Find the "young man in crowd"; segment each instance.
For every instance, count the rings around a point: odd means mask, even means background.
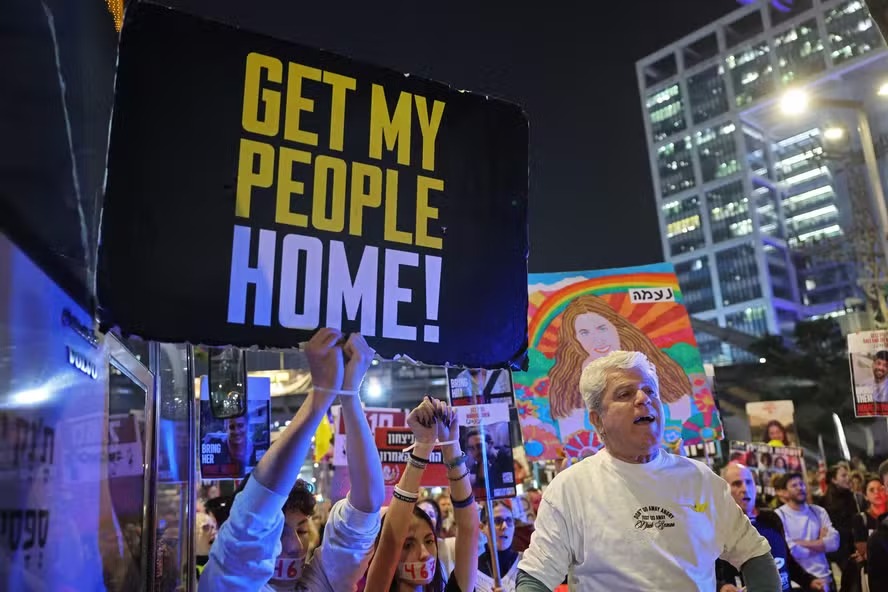
[[[785,539],[793,556],[804,569],[816,577],[827,582],[827,591],[836,592],[829,561],[826,554],[836,550],[839,546],[839,533],[833,526],[826,510],[820,506],[807,503],[807,490],[804,478],[800,473],[788,473],[785,478],[787,503],[776,510],[783,523]]]
[[[354,334],[343,343],[343,335],[334,329],[322,329],[306,344],[305,351],[311,371],[313,388],[286,430],[262,458],[235,499],[228,519],[219,531],[199,583],[199,592],[255,592],[259,590],[281,592],[351,592],[367,567],[380,524],[379,511],[384,499],[384,483],[378,453],[357,393],[374,354],[361,335]],[[306,565],[306,523],[313,508],[289,502],[305,485],[297,479],[317,427],[333,401],[340,393],[344,421],[351,445],[347,447],[348,471],[352,487],[346,499],[341,500],[332,508],[321,545]]]
[[[782,524],[774,512],[756,508],[756,485],[751,471],[744,465],[737,463],[730,463],[722,472],[722,477],[729,485],[734,500],[760,534],[767,539],[781,580],[782,591],[790,592],[792,580],[801,585],[805,590],[820,591],[825,589],[826,582],[806,572],[793,558],[784,539]],[[716,564],[717,584],[717,592],[740,592],[744,586],[742,574],[727,562],[718,559]]]

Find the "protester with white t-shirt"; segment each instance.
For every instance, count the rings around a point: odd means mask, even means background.
[[[783,523],[785,536],[792,555],[805,570],[819,578],[830,581],[829,590],[835,592],[836,588],[832,583],[832,572],[826,554],[838,550],[840,539],[838,531],[834,528],[826,510],[820,506],[807,503],[807,492],[804,477],[798,473],[786,474],[787,503],[776,510]]]
[[[734,501],[727,484],[702,463],[667,453],[660,446],[664,420],[656,369],[643,354],[636,352],[614,352],[587,365],[579,384],[591,421],[606,445],[601,452],[570,467],[557,475],[543,495],[530,545],[519,565],[517,592],[553,591],[571,571],[571,588],[585,592],[654,590],[711,592],[716,587],[715,560],[720,557],[741,570],[749,592],[780,592],[780,580],[766,539],[760,535]]]

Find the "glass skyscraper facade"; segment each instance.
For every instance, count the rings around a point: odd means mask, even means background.
[[[846,300],[859,294],[853,264],[810,254],[843,239],[848,197],[842,195],[821,134],[827,122],[823,118],[792,121],[773,115],[778,98],[790,87],[804,86],[847,94],[842,79],[862,76],[862,70],[888,72],[888,52],[862,0],[796,0],[790,12],[782,12],[767,2],[747,5],[638,62],[637,71],[664,256],[675,265],[688,310],[696,317],[753,335],[789,333],[799,319],[842,313]],[[749,355],[717,340],[700,337],[700,348],[707,362],[726,363],[747,360]]]

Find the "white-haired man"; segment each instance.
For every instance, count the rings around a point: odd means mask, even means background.
[[[749,592],[779,592],[782,586],[768,545],[734,501],[726,483],[703,464],[667,453],[659,447],[664,422],[655,367],[639,352],[614,352],[591,363],[584,371],[579,384],[591,421],[606,445],[602,451],[560,472],[544,492],[530,546],[519,565],[518,592],[552,591],[571,573],[571,588],[585,592],[642,590],[715,591],[715,560],[720,557],[741,569]]]

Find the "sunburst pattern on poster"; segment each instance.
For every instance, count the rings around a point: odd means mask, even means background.
[[[529,370],[513,373],[528,460],[552,459],[561,456],[584,456],[596,452],[602,445],[589,420],[578,389],[579,378],[583,368],[591,361],[617,349],[643,351],[658,367],[666,424],[672,430],[664,430],[664,446],[671,450],[679,450],[683,439],[709,441],[723,438],[722,427],[704,371],[676,275],[668,263],[633,268],[569,273],[533,274],[529,275]]]

